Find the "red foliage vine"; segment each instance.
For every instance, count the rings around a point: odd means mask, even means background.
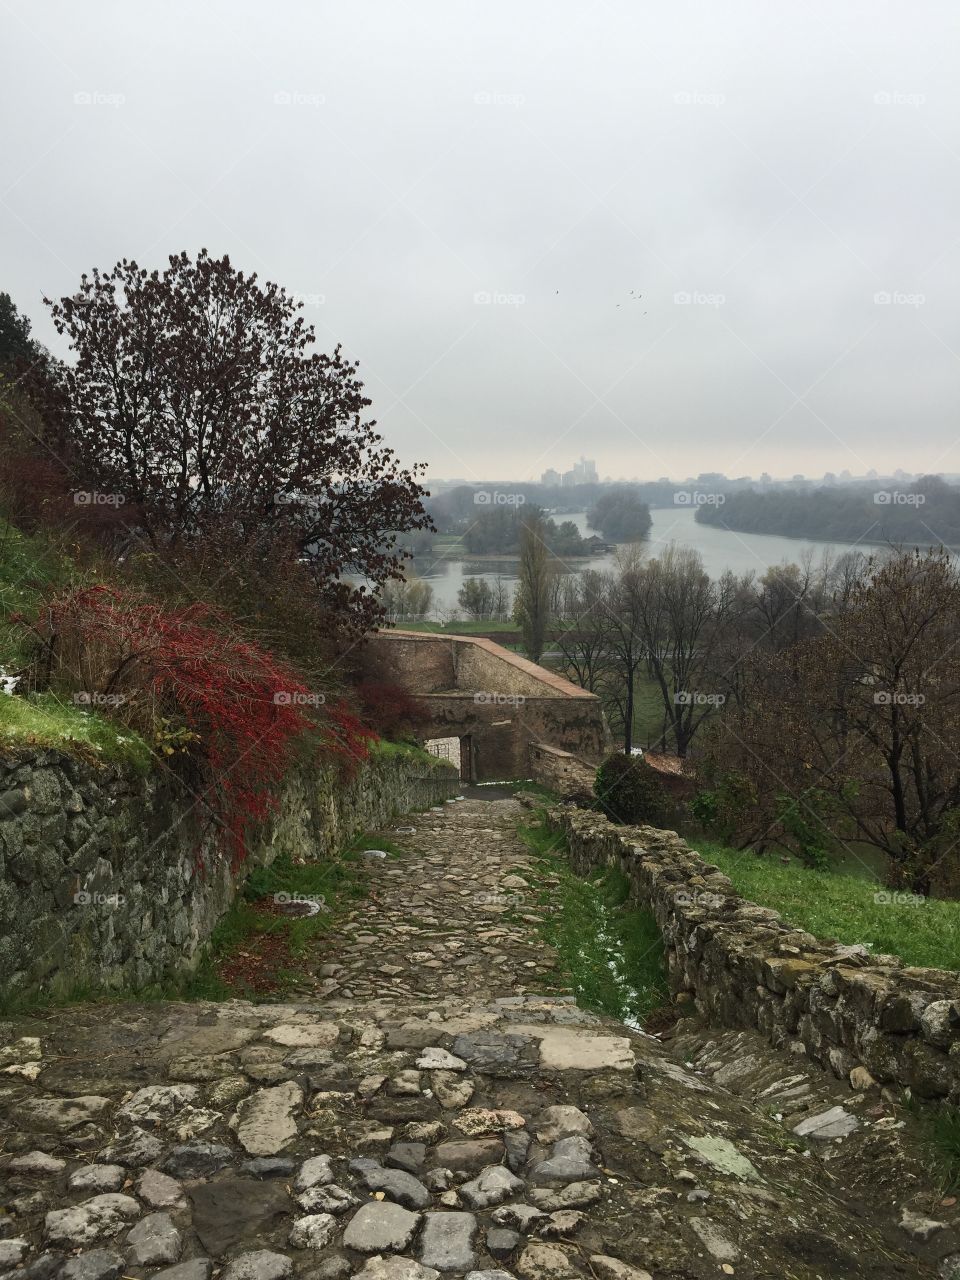
[[[82,690],[89,698],[143,733],[161,756],[182,756],[200,765],[198,796],[223,828],[234,868],[245,858],[250,830],[275,810],[284,774],[304,744],[334,760],[350,775],[367,754],[374,735],[338,700],[328,704],[322,694],[313,693],[291,667],[236,633],[222,614],[198,603],[173,610],[113,588],[98,586],[73,590],[45,602],[31,629],[39,641],[32,674],[36,687]]]

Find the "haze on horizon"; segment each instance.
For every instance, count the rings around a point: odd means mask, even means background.
[[[426,460],[433,476],[535,478],[586,453],[604,476],[864,472],[960,472],[957,418],[960,149],[960,12],[945,3],[768,5],[757,0],[725,0],[721,5],[419,0],[409,3],[141,3],[4,0],[1,93],[8,124],[0,199],[5,289],[34,323],[34,335],[65,356],[40,299],[74,290],[82,272],[127,257],[162,268],[169,253],[203,246],[304,296],[322,348],[340,342],[359,362],[380,428],[406,463]]]

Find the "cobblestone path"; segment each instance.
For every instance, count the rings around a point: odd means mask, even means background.
[[[913,1125],[874,1094],[858,1094],[789,1051],[775,1052],[753,1035],[683,1024],[663,1043],[576,1007],[536,927],[543,905],[526,885],[530,854],[515,833],[517,802],[465,800],[409,819],[410,828],[383,833],[405,856],[375,860],[376,891],[347,921],[321,970],[319,997],[284,1004],[112,1003],[79,1006],[0,1023],[0,1271],[22,1280],[103,1280],[160,1275],[166,1280],[280,1280],[288,1276],[409,1280],[470,1276],[475,1280],[697,1280],[701,1278],[952,1277],[960,1274],[960,1217],[952,1197],[934,1183]]]

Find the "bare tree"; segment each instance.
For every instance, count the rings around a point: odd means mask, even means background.
[[[549,612],[551,570],[549,552],[545,541],[542,519],[537,515],[525,520],[521,528],[519,578],[515,594],[515,611],[522,630],[524,646],[532,661],[539,662],[544,650]]]

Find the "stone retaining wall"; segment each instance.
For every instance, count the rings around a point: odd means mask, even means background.
[[[240,882],[209,835],[205,836],[193,800],[162,773],[141,777],[118,766],[98,767],[58,752],[33,750],[0,759],[0,994],[14,995],[77,989],[136,988],[196,966],[216,924],[232,902]],[[379,827],[407,810],[422,808],[457,793],[457,772],[445,763],[397,754],[374,754],[346,784],[331,767],[292,773],[275,817],[251,851],[243,872],[271,862],[281,851],[300,861],[335,856],[359,831]]]
[[[576,755],[541,742],[532,742],[528,748],[529,777],[561,795],[570,795],[579,793],[592,794],[598,766],[589,764]]]
[[[676,833],[645,827],[617,827],[599,814],[566,806],[550,810],[550,822],[567,835],[573,868],[581,875],[599,866],[617,867],[628,877],[634,899],[652,909],[664,938],[670,986],[679,999],[692,998],[703,1017],[728,1026],[756,1028],[777,1046],[793,1044],[842,1077],[864,1066],[877,1083],[907,1086],[919,1096],[960,1102],[960,975],[953,971],[906,967],[897,957],[873,955],[863,947],[827,943],[786,923],[778,913],[738,897],[727,877],[693,851]],[[856,1087],[870,1086],[870,1079],[859,1071],[850,1082]]]

